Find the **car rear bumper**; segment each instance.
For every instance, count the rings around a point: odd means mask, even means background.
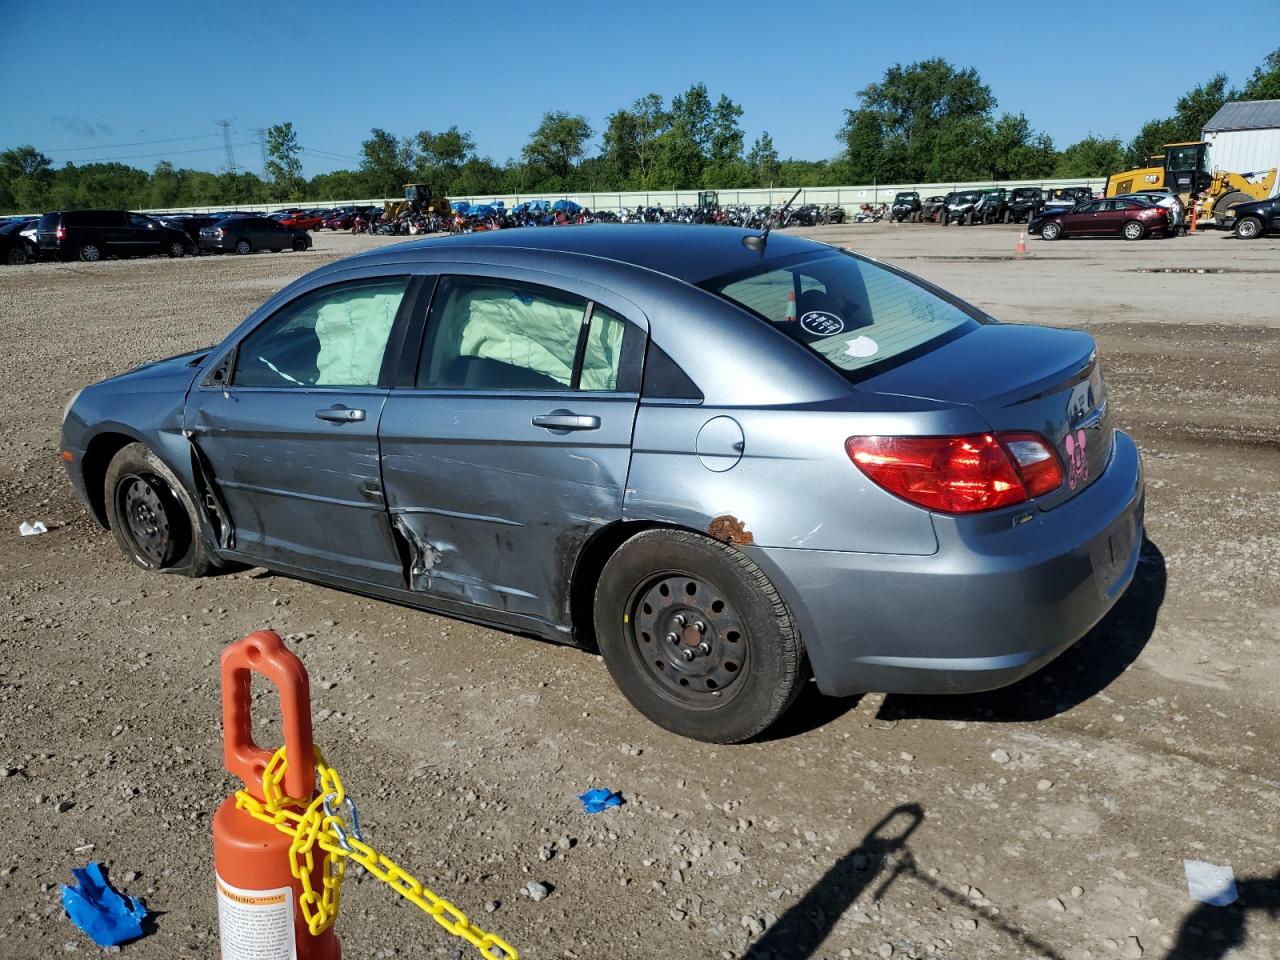
[[[939,551],[928,557],[788,549],[760,548],[750,552],[783,594],[799,626],[818,685],[824,693],[841,696],[865,692],[912,693],[967,693],[999,688],[1031,674],[1083,637],[1113,606],[1134,577],[1143,539],[1144,486],[1140,456],[1132,439],[1117,430],[1115,450],[1106,471],[1084,491],[1052,511],[1016,510],[994,515],[977,536],[962,523],[938,518]],[[1028,513],[1032,519],[1014,526],[1012,517]]]

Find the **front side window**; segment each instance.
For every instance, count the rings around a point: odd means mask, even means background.
[[[617,390],[626,322],[603,307],[566,292],[496,279],[445,278],[433,300],[427,345],[423,352],[417,383],[418,387],[442,389],[565,391],[574,390],[610,391]]]
[[[236,386],[265,387],[364,387],[377,386],[390,333],[407,287],[408,279],[401,277],[343,284],[313,292],[287,304],[245,338],[239,346],[232,383]]]
[[[797,341],[846,374],[864,375],[864,371],[893,360],[907,358],[978,327],[978,321],[971,314],[911,279],[883,267],[851,255],[835,252],[810,257],[792,265],[752,268],[704,283],[704,287],[767,321],[772,328]]]

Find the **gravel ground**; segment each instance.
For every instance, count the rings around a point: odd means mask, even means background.
[[[128,564],[76,501],[58,463],[58,417],[76,387],[142,362],[215,341],[284,282],[339,256],[391,239],[322,234],[311,253],[0,268],[0,343],[11,364],[0,440],[0,568],[4,570],[0,636],[0,957],[17,960],[97,950],[62,915],[58,885],[91,858],[158,914],[154,931],[122,952],[139,959],[217,956],[210,834],[211,813],[235,785],[222,769],[216,658],[223,645],[263,625],[279,630],[310,668],[319,740],[358,800],[368,839],[531,958],[682,957],[1176,958],[1183,960],[1280,957],[1280,784],[1275,747],[1280,730],[1280,389],[1280,240],[1241,243],[1216,232],[1165,241],[1032,241],[1026,261],[1012,259],[1019,228],[870,224],[808,231],[907,267],[1004,318],[1087,328],[1097,336],[1121,424],[1138,438],[1148,465],[1148,540],[1135,584],[1100,626],[1044,671],[1008,690],[964,698],[806,696],[768,740],[731,748],[687,742],[646,723],[615,691],[599,658],[256,571],[196,581],[147,575]],[[385,889],[351,870],[338,929],[349,957],[456,957],[462,945]],[[1183,858],[1233,866],[1242,900],[1230,909],[1198,905],[1187,896]],[[625,806],[585,817],[575,796],[592,785],[623,790]],[[44,519],[49,535],[20,539],[20,521]],[[259,696],[259,714],[275,711],[269,694]]]

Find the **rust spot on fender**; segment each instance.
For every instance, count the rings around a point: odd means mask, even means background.
[[[708,534],[714,538],[725,542],[739,544],[754,544],[753,534],[745,528],[744,522],[731,515],[716,516],[711,522],[708,528]]]

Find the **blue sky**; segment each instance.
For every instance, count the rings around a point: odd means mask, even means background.
[[[622,3],[514,2],[444,3],[332,2],[173,2],[0,0],[0,90],[0,149],[30,142],[59,162],[119,159],[148,169],[163,157],[183,166],[217,170],[225,161],[217,120],[231,119],[236,161],[250,170],[261,171],[255,128],[292,120],[303,146],[306,175],[357,165],[360,142],[375,125],[402,136],[456,124],[474,135],[479,152],[500,161],[516,155],[546,109],[585,113],[599,137],[609,113],[651,90],[668,98],[700,80],[742,104],[748,142],[767,129],[782,157],[819,158],[833,156],[843,108],[856,105],[856,92],[892,65],[940,55],[959,66],[975,66],[1004,110],[1023,113],[1062,147],[1089,133],[1130,137],[1145,120],[1170,113],[1178,95],[1222,69],[1237,86],[1279,41],[1276,1],[1232,0],[1230,42],[1206,44],[1198,57],[1189,42],[1201,36],[1206,4],[1161,0],[1158,17],[1112,3],[864,3],[844,2]],[[1130,28],[1113,26],[1118,10]],[[1174,34],[1158,24],[1183,24]]]

